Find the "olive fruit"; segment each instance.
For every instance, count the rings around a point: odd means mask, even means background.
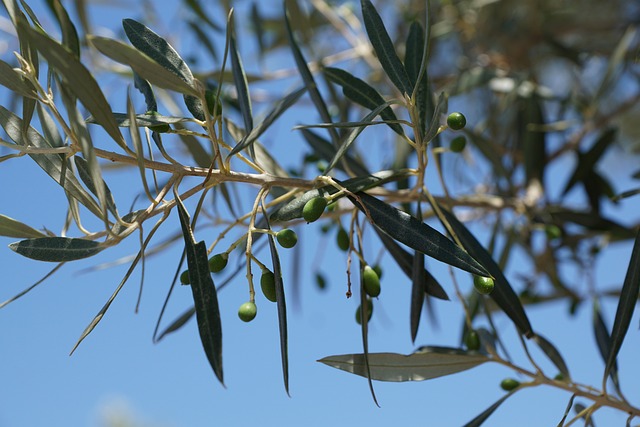
[[[450,141],[450,149],[452,152],[459,153],[463,151],[465,149],[466,145],[466,138],[463,136],[459,136]]]
[[[314,197],[305,203],[302,213],[303,213],[303,217],[307,223],[313,222],[320,218],[324,211],[327,206],[327,200],[323,197]]]
[[[181,284],[185,285],[190,284],[189,270],[186,270],[182,272],[179,278]]]
[[[275,277],[274,273],[266,269],[262,271],[260,282],[262,293],[268,300],[272,302],[276,302]]]
[[[347,232],[344,228],[340,227],[338,230],[336,237],[337,246],[343,251],[347,251],[349,249],[350,245],[350,240]]]
[[[297,243],[298,238],[296,234],[293,230],[289,229],[282,229],[276,234],[276,238],[278,242],[282,247],[287,248],[293,248]]]
[[[466,118],[462,113],[458,112],[454,112],[450,114],[449,114],[447,118],[447,125],[453,130],[459,130],[463,129],[466,125]]]
[[[477,331],[473,330],[469,330],[465,338],[465,344],[468,350],[472,351],[476,351],[479,350],[480,346],[480,339],[478,334]]]
[[[379,279],[383,278],[382,277],[383,270],[379,264],[377,264],[372,267],[372,268],[376,273]]]
[[[211,257],[208,262],[209,266],[209,270],[214,273],[220,272],[226,267],[228,260],[228,254],[224,253],[220,253]]]
[[[506,378],[500,383],[500,387],[504,390],[507,391],[511,391],[515,389],[520,386],[520,382],[512,378]]]
[[[214,108],[216,114],[221,116],[222,112],[222,105],[219,98],[216,98],[216,92],[208,89],[205,92],[205,98],[208,110],[211,115],[215,114],[214,113]]]
[[[257,312],[257,305],[253,302],[246,302],[240,306],[238,311],[238,315],[241,320],[245,322],[249,322],[253,320],[256,316]]]
[[[492,278],[480,276],[474,276],[473,284],[477,292],[484,295],[490,294],[494,288],[494,282]]]
[[[562,230],[557,225],[551,224],[549,224],[545,226],[545,233],[548,239],[551,240],[557,239],[561,237],[562,237]]]
[[[373,302],[368,297],[365,311],[367,315],[367,322],[371,319],[373,311]],[[357,309],[355,314],[355,318],[357,323],[361,325],[362,321],[361,305],[359,305]]]
[[[379,296],[381,290],[379,277],[372,267],[365,265],[363,272],[363,286],[366,293],[371,297],[375,297]]]

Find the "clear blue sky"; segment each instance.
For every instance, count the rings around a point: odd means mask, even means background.
[[[194,321],[156,346],[150,339],[181,250],[180,244],[148,260],[140,313],[134,314],[140,271],[136,271],[100,324],[71,357],[69,353],[80,334],[114,290],[127,269],[127,264],[87,273],[83,269],[136,253],[138,240],[132,235],[125,243],[87,260],[71,263],[28,295],[0,310],[0,427],[37,426],[102,426],[109,413],[124,413],[141,426],[329,426],[383,426],[405,424],[455,426],[464,424],[503,395],[498,383],[512,372],[490,363],[460,374],[420,383],[374,383],[381,409],[372,403],[366,380],[315,362],[326,355],[361,352],[360,328],[353,320],[358,301],[344,298],[346,259],[330,244],[325,250],[318,243],[318,226],[300,227],[301,248],[300,303],[295,305],[289,291],[290,399],[285,393],[282,382],[275,306],[258,296],[259,314],[255,321],[247,325],[237,318],[236,308],[248,298],[244,280],[238,279],[219,294],[224,332],[224,359],[226,390],[217,382],[203,354]],[[370,351],[410,353],[419,345],[458,345],[462,314],[457,302],[435,302],[437,325],[425,317],[415,346],[410,341],[408,312],[410,283],[391,263],[384,263],[383,290],[370,330]],[[62,190],[25,156],[0,164],[0,212],[36,227],[59,231],[64,221],[65,204]],[[534,328],[557,345],[577,381],[598,387],[604,366],[594,344],[588,303],[580,307],[575,317],[567,317],[568,306],[563,302],[529,310]],[[486,426],[545,426],[558,424],[570,395],[543,386],[518,393],[497,411]],[[16,239],[0,238],[0,300],[5,300],[44,276],[53,265],[34,262],[15,254],[5,246]],[[307,110],[298,109],[284,117],[264,142],[285,157],[285,164],[294,165],[300,161],[300,140],[289,131],[294,124],[313,121]],[[640,391],[633,384],[640,373],[636,359],[640,346],[636,314],[618,361],[623,389],[632,403],[640,402]],[[628,244],[617,244],[596,268],[596,284],[604,288],[622,283],[631,250]],[[121,18],[141,19],[140,7],[94,7],[90,18],[95,26],[119,32]],[[124,190],[119,208],[123,212],[139,189],[130,187],[130,171],[105,174],[111,188]],[[169,321],[191,305],[191,290],[182,286],[175,291],[165,319]],[[157,24],[144,22],[164,35],[178,27],[183,13],[168,9]],[[314,286],[312,274],[317,256],[321,256],[329,286],[323,293]],[[614,214],[631,222],[637,219],[638,199],[628,199]],[[596,414],[597,425],[624,425],[625,415],[605,410]],[[625,158],[620,151],[606,161],[612,170],[631,169],[636,158]],[[110,80],[105,90],[113,92],[113,107],[125,112],[122,96],[126,88]],[[453,298],[448,270],[434,261],[428,264]],[[516,343],[512,324],[503,316],[496,317],[497,326],[509,342]],[[282,250],[286,284],[291,286],[293,256]],[[39,2],[30,2],[47,28],[57,28]],[[7,62],[17,41],[2,31],[0,40],[10,47],[0,55]],[[172,215],[156,242],[179,229],[177,216]],[[611,324],[616,305],[608,303],[603,306]],[[456,273],[465,290],[470,288],[469,275]],[[372,135],[371,145],[383,150],[385,141]],[[209,243],[215,234],[210,230],[197,235]],[[534,352],[544,369],[555,372],[542,356]],[[513,357],[525,363],[517,344],[513,344]],[[244,16],[248,2],[238,2],[239,16]],[[450,109],[465,111],[464,105],[452,100]],[[252,41],[243,39],[243,49],[252,52]],[[379,248],[373,244],[367,250],[373,257]],[[7,94],[1,91],[0,101],[6,106]],[[474,112],[468,112],[468,119],[473,124]],[[250,69],[252,60],[244,58]]]

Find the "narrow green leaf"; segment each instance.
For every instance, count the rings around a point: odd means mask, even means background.
[[[238,94],[238,100],[245,127],[245,132],[248,133],[253,129],[253,116],[250,96],[249,94],[247,78],[243,66],[236,43],[236,36],[235,27],[232,20],[230,23],[231,27],[230,34],[230,50],[232,69],[236,90]]]
[[[190,218],[181,200],[176,197],[176,204],[185,242],[185,248],[190,279],[200,338],[208,360],[218,380],[224,385],[222,359],[222,329],[216,289],[209,270],[206,244],[203,241],[196,243],[190,225]]]
[[[403,64],[398,57],[393,43],[378,12],[369,0],[362,0],[361,3],[366,32],[377,55],[383,69],[394,85],[399,89],[401,93],[411,95],[413,91],[413,87],[410,81]]]
[[[103,37],[93,36],[87,36],[93,46],[104,55],[119,63],[129,66],[139,75],[153,84],[163,88],[185,94],[198,95],[195,87],[186,82],[174,73],[166,69],[148,56],[132,47],[119,41]]]
[[[169,325],[154,339],[154,342],[158,342],[171,333],[175,332],[181,328],[196,314],[195,306],[186,310]]]
[[[431,141],[438,135],[438,131],[440,127],[440,116],[446,112],[448,108],[448,98],[445,92],[441,92],[438,98],[429,127],[426,132],[424,137],[424,141]]]
[[[384,98],[374,88],[364,81],[343,70],[336,68],[328,67],[323,69],[325,76],[332,82],[342,87],[343,94],[352,101],[368,109],[373,110],[385,103]],[[397,118],[391,107],[387,107],[379,114],[383,119],[389,121],[396,121]],[[403,127],[396,123],[388,123],[388,126],[399,135],[404,135]]]
[[[607,327],[601,312],[599,303],[597,299],[594,299],[593,304],[593,326],[594,334],[599,351],[602,358],[605,363],[607,362],[608,356],[611,352],[611,338]],[[617,363],[615,360],[609,371],[609,375],[615,387],[619,390],[618,369]]]
[[[67,83],[65,87],[77,97],[91,113],[97,121],[120,147],[126,149],[126,144],[113,116],[111,108],[99,86],[91,73],[68,49],[46,35],[27,26],[22,26],[23,30],[27,33],[32,43],[47,60],[50,66],[60,73]]]
[[[352,203],[366,215],[380,229],[394,239],[437,260],[477,275],[490,276],[486,269],[471,256],[439,232],[423,222],[408,214],[363,192],[359,192],[352,196],[348,196]]]
[[[172,125],[173,124],[189,122],[193,122],[192,118],[165,116],[154,112],[135,115],[136,122],[137,126],[148,127],[156,126],[164,124]],[[131,127],[131,122],[127,113],[113,113],[119,127]],[[95,123],[95,120],[92,116],[86,119],[88,123]]]
[[[297,8],[297,0],[285,0],[284,5],[285,25],[289,42],[297,68],[300,73],[306,88],[323,122],[328,123],[332,123],[332,118],[328,111],[326,104],[308,67],[305,59],[299,47],[292,30],[290,21],[288,4],[292,4]],[[337,131],[333,128],[329,128],[329,132],[332,142],[337,145],[339,138]]]
[[[150,83],[146,79],[142,78],[139,74],[133,71],[134,79],[134,86],[145,97],[146,112],[157,112],[157,102],[152,88]]]
[[[426,60],[422,71],[423,63],[423,57],[428,49],[428,42],[425,38],[424,30],[422,26],[419,22],[415,21],[411,23],[406,43],[404,66],[410,81],[414,89],[416,109],[418,113],[419,127],[421,134],[425,136],[428,110],[433,108],[433,102],[431,93],[429,89]]]
[[[421,252],[415,251],[413,258],[411,279],[412,283],[410,306],[410,328],[412,343],[414,343],[417,335],[420,319],[425,298],[425,281],[424,254]],[[420,203],[418,201],[417,206],[417,219],[422,221],[422,215]]]
[[[381,231],[378,227],[374,227],[375,230],[384,246],[403,272],[408,278],[413,279],[413,262],[414,256],[406,251],[394,240],[386,234]],[[423,286],[427,295],[443,300],[449,300],[449,298],[445,291],[433,276],[425,269],[422,273],[424,277],[424,282]]]
[[[101,217],[102,213],[100,208],[96,202],[84,189],[80,183],[66,166],[64,157],[57,154],[28,154],[32,159],[48,174],[57,182],[64,187],[67,192],[86,207],[96,216]],[[33,128],[29,126],[26,132],[22,131],[24,123],[21,119],[2,106],[0,104],[0,124],[11,139],[19,145],[26,147],[31,146],[37,148],[53,148],[53,146],[46,140]]]
[[[585,155],[578,152],[578,163],[572,175],[569,179],[564,188],[562,194],[564,195],[568,193],[573,187],[577,183],[584,180],[591,173],[595,170],[596,163],[600,160],[606,151],[616,139],[617,131],[615,128],[609,128],[602,132],[598,139],[588,151]]]
[[[302,211],[304,206],[309,200],[320,196],[325,197],[337,193],[338,189],[332,186],[328,185],[316,189],[310,190],[283,205],[272,213],[269,218],[273,221],[289,221],[303,217]],[[370,175],[353,178],[340,182],[340,185],[353,193],[370,189],[409,176],[408,170],[402,170],[398,171],[392,170],[387,170],[374,173]]]
[[[531,129],[531,126],[540,126],[545,124],[545,120],[542,108],[542,100],[533,93],[531,96],[522,100],[523,105],[519,114],[519,119],[518,128],[520,132],[520,138],[522,146],[522,152],[525,169],[525,174],[527,185],[536,185],[538,184],[544,188],[544,173],[546,165],[546,133],[535,129]]]
[[[102,251],[105,247],[99,242],[77,238],[55,237],[40,237],[12,243],[8,247],[22,256],[40,261],[55,262],[66,262],[90,257]]]
[[[186,0],[185,2],[188,7],[196,14],[201,21],[206,23],[213,29],[217,31],[222,31],[222,28],[211,20],[209,16],[205,12],[198,0]]]
[[[608,355],[605,366],[604,378],[608,377],[616,361],[618,353],[622,345],[637,303],[640,289],[640,229],[636,236],[628,268],[620,295],[613,326],[611,334],[611,349]]]
[[[360,287],[359,285],[360,303],[359,310],[360,310],[362,345],[363,343],[363,352],[362,357],[364,364],[364,371],[374,403],[379,407],[372,381],[370,362],[369,357],[368,334],[369,317],[368,298],[364,288],[364,277],[363,279],[364,264],[361,259],[359,266]]]
[[[447,221],[469,254],[482,263],[494,279],[495,286],[490,296],[496,303],[511,319],[517,327],[520,332],[529,338],[533,336],[533,331],[530,323],[522,305],[517,295],[514,291],[500,268],[488,252],[477,240],[465,226],[456,218],[454,214],[439,206]]]
[[[271,124],[290,107],[297,102],[300,97],[306,90],[306,88],[300,88],[287,95],[282,99],[275,103],[273,107],[261,123],[251,130],[252,131],[233,148],[227,157],[228,158],[240,152],[251,145],[255,141],[271,126]]]
[[[480,414],[472,420],[465,424],[464,427],[477,427],[482,425],[493,413],[502,403],[520,389],[516,388],[503,396],[493,404]]]
[[[12,237],[17,238],[35,238],[46,237],[46,235],[31,227],[19,221],[4,215],[0,214],[0,236]]]
[[[78,170],[78,175],[88,188],[94,195],[98,196],[98,191],[88,163],[86,160],[79,156],[73,156],[74,162]],[[105,181],[101,179],[102,192],[104,195],[106,201],[106,205],[110,212],[116,217],[118,216],[114,198],[110,190]]]
[[[10,90],[24,97],[31,98],[36,98],[36,94],[31,84],[15,71],[12,66],[5,62],[0,60],[0,85],[4,86]]]
[[[539,334],[535,334],[533,338],[534,340],[547,356],[554,364],[558,369],[565,379],[569,380],[571,377],[567,366],[562,356],[555,346],[545,338]]]
[[[584,212],[571,210],[562,208],[551,209],[547,212],[555,223],[562,224],[569,222],[579,225],[593,231],[605,232],[610,233],[614,238],[625,239],[635,238],[635,231],[619,223],[602,216],[597,213],[589,211]]]
[[[193,74],[187,65],[172,46],[163,38],[142,24],[132,19],[123,19],[123,27],[129,40],[135,48],[148,56],[157,63],[166,69],[179,77],[190,86],[195,88]],[[205,120],[205,116],[202,103],[196,96],[190,95],[184,95],[185,104],[194,117],[200,120]]]
[[[365,128],[363,125],[359,125],[352,129],[340,144],[340,145],[335,155],[329,164],[325,169],[324,173],[325,175],[336,166],[338,162],[342,159],[352,144]],[[369,123],[394,101],[389,101],[377,107],[363,118],[361,122],[365,124]]]
[[[27,288],[23,290],[17,294],[1,303],[0,304],[0,309],[1,309],[25,295],[34,289],[43,282],[50,277],[62,267],[66,263],[58,263],[55,267],[50,270],[47,274]]]
[[[335,155],[336,151],[336,147],[328,141],[317,134],[308,129],[300,129],[302,135],[305,140],[311,147],[315,155],[327,161],[331,161]],[[362,176],[370,174],[368,170],[360,160],[346,154],[343,157],[343,161],[336,166],[345,172],[348,172],[340,165],[345,162],[351,172],[357,176]]]
[[[490,360],[487,356],[477,353],[468,353],[457,348],[435,347],[422,347],[412,354],[408,355],[393,353],[369,353],[369,365],[372,379],[381,381],[398,382],[427,380],[457,373],[473,368]],[[332,367],[357,375],[367,377],[363,354],[347,354],[326,357],[317,361]]]
[[[53,11],[60,25],[62,36],[63,45],[67,47],[69,51],[73,53],[76,58],[80,59],[80,40],[79,42],[77,31],[66,10],[60,1],[61,0],[47,0],[48,5]]]

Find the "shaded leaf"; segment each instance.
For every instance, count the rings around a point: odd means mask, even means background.
[[[533,336],[532,327],[521,303],[517,295],[514,291],[500,268],[489,253],[478,241],[464,225],[456,218],[454,214],[440,206],[440,209],[444,215],[447,221],[469,254],[482,263],[494,279],[495,286],[493,290],[489,295],[509,317],[517,327],[520,332],[529,338]]]
[[[37,230],[21,222],[7,216],[0,214],[0,236],[12,237],[17,238],[34,238],[45,237],[45,235]]]
[[[520,131],[520,138],[522,146],[522,153],[524,161],[526,181],[529,186],[536,182],[544,187],[544,172],[546,164],[546,133],[535,129],[531,129],[532,126],[542,126],[545,122],[542,107],[542,101],[535,94],[531,94],[531,96],[522,100],[523,105],[519,113],[519,119],[518,128]]]
[[[157,112],[157,102],[151,84],[137,73],[133,70],[134,80],[134,87],[140,91],[143,95],[145,99],[145,103],[147,112]]]
[[[578,163],[573,173],[565,185],[562,194],[565,195],[572,189],[575,184],[586,179],[590,173],[594,172],[596,164],[602,157],[606,151],[616,139],[617,131],[615,128],[609,128],[602,132],[598,139],[588,151],[584,154],[578,152]]]
[[[440,116],[446,112],[448,108],[448,98],[445,92],[441,92],[438,98],[436,105],[434,109],[432,118],[429,126],[424,137],[424,141],[431,141],[438,135],[438,131],[440,127]]]
[[[414,91],[403,64],[397,56],[394,45],[388,33],[380,16],[373,5],[370,0],[362,0],[361,3],[364,22],[367,34],[382,66],[383,69],[394,85],[403,93],[410,94]]]
[[[547,356],[554,364],[558,369],[563,376],[567,380],[571,378],[568,368],[562,356],[555,346],[544,337],[536,333],[533,338],[534,340]]]
[[[181,328],[195,315],[196,311],[195,306],[186,310],[177,318],[160,333],[153,341],[158,342],[171,333],[175,332]]]
[[[608,356],[611,352],[611,338],[607,327],[601,312],[598,300],[594,299],[593,306],[593,322],[594,334],[599,351],[605,363],[607,362]],[[619,388],[617,361],[614,360],[608,374],[616,388]]]
[[[0,60],[0,85],[4,86],[13,92],[25,97],[32,98],[36,98],[36,94],[31,84],[15,71],[12,66],[5,62]]]
[[[409,355],[393,353],[369,353],[369,366],[371,374],[371,379],[390,382],[421,381],[458,373],[472,368],[491,360],[487,356],[477,353],[468,353],[457,348],[437,347],[422,347],[414,353]],[[365,368],[364,355],[360,354],[346,354],[325,357],[317,361],[332,367],[357,375],[366,377],[367,373]]]
[[[477,427],[483,424],[503,402],[515,393],[520,388],[516,388],[503,396],[493,404],[480,414],[472,420],[464,425],[464,427]]]
[[[364,81],[343,70],[336,68],[328,67],[323,69],[325,76],[332,82],[342,87],[343,94],[352,101],[368,109],[373,110],[385,103],[384,99],[374,88]],[[380,116],[387,121],[396,121],[397,118],[391,107],[387,107],[381,111]],[[388,126],[399,135],[405,135],[401,125],[396,123],[388,123]]]
[[[253,116],[250,96],[249,94],[247,78],[244,69],[236,44],[236,36],[235,27],[232,20],[231,22],[230,39],[230,50],[232,69],[235,87],[238,94],[238,100],[245,127],[245,131],[248,133],[253,129]]]
[[[95,79],[86,67],[66,48],[44,34],[25,25],[23,29],[28,35],[33,44],[55,70],[60,73],[67,83],[65,87],[75,95],[93,115],[96,120],[119,146],[126,149],[126,144],[113,116],[111,108]]]
[[[222,329],[216,289],[213,282],[209,269],[206,244],[202,241],[196,243],[190,225],[190,218],[181,200],[176,197],[176,204],[185,242],[185,249],[189,274],[200,338],[208,360],[218,380],[224,385],[222,359]]]
[[[426,290],[424,286],[425,283],[424,254],[418,251],[415,251],[413,260],[412,285],[410,307],[410,328],[412,343],[415,343],[419,326],[420,319],[425,298],[425,294]]]
[[[411,23],[407,38],[405,52],[404,66],[410,81],[414,89],[412,93],[415,93],[415,102],[418,114],[418,127],[422,135],[425,135],[426,129],[427,116],[434,107],[431,93],[429,89],[427,69],[425,63],[425,68],[421,77],[420,74],[424,55],[428,47],[428,42],[425,38],[424,30],[422,26],[419,22],[415,21]]]
[[[165,116],[155,112],[151,113],[148,112],[144,114],[139,114],[135,116],[137,126],[147,127],[156,126],[164,124],[173,124],[189,122],[193,121],[193,119],[181,117],[177,117]],[[113,113],[119,127],[131,127],[131,122],[129,119],[129,115],[125,113]],[[87,123],[95,123],[95,120],[92,116],[87,119]]]
[[[490,275],[480,263],[439,232],[423,222],[408,214],[363,192],[359,192],[355,196],[348,196],[352,203],[366,215],[380,229],[394,239],[431,257],[447,264],[478,275],[486,276]]]
[[[8,247],[22,256],[40,261],[55,262],[65,262],[90,257],[102,251],[105,247],[100,242],[77,238],[55,237],[42,237],[11,243]]]
[[[185,3],[198,17],[201,21],[206,23],[213,29],[217,31],[222,31],[222,28],[211,20],[209,16],[205,12],[200,4],[199,0],[186,0]]]
[[[359,312],[361,321],[360,321],[363,350],[364,371],[374,403],[379,407],[372,381],[371,370],[369,358],[368,333],[369,317],[371,313],[369,309],[369,301],[364,286],[364,263],[360,260],[359,267],[360,284],[359,288],[360,300]]]
[[[74,161],[78,170],[78,174],[80,178],[94,195],[98,196],[98,191],[96,187],[94,179],[90,170],[88,162],[80,156],[74,156]],[[107,209],[117,218],[117,210],[114,199],[110,190],[105,181],[101,179],[102,191],[105,197]]]
[[[80,40],[79,42],[77,31],[66,10],[60,1],[61,0],[48,0],[49,7],[53,10],[58,21],[59,22],[62,35],[62,39],[63,45],[67,47],[72,52],[76,58],[80,58]]]
[[[632,252],[631,257],[619,299],[611,335],[611,348],[606,361],[605,367],[604,378],[606,378],[612,370],[616,362],[617,355],[622,345],[637,303],[640,289],[640,229],[637,233]]]
[[[311,131],[307,129],[301,129],[301,132],[304,138],[313,150],[315,155],[327,161],[331,161],[335,155],[337,149],[330,142]],[[346,163],[352,173],[358,176],[368,175],[369,172],[362,162],[346,154],[344,154],[342,163]],[[341,164],[337,164],[337,168],[344,170],[341,166]]]

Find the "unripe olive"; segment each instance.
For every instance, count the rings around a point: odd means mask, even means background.
[[[350,245],[350,240],[347,232],[344,228],[340,227],[338,230],[336,237],[337,246],[343,251],[347,251],[349,249]]]
[[[253,320],[256,316],[257,312],[257,305],[253,302],[246,302],[240,306],[238,311],[238,315],[241,320],[245,322],[249,322]]]
[[[545,227],[545,233],[548,239],[551,240],[557,239],[561,237],[562,237],[562,230],[557,225],[551,224],[547,224]]]
[[[477,292],[484,295],[490,294],[494,288],[494,282],[492,278],[480,276],[474,276],[474,281],[473,279],[474,286]]]
[[[512,378],[506,378],[500,383],[500,387],[504,390],[507,391],[511,391],[515,389],[520,386],[520,382],[519,381]]]
[[[469,330],[465,338],[465,344],[468,350],[472,351],[476,351],[479,350],[480,346],[480,339],[478,334],[477,331],[473,330]]]
[[[450,114],[449,114],[447,118],[447,125],[453,130],[459,130],[463,129],[466,125],[466,118],[462,113],[458,112],[454,112]]]
[[[459,136],[450,141],[450,149],[452,152],[459,153],[463,151],[465,149],[466,145],[466,138],[463,136]]]
[[[214,115],[214,106],[215,108],[215,112],[218,116],[222,114],[222,105],[219,99],[216,100],[216,92],[211,90],[205,90],[205,96],[206,102],[209,114]]]
[[[365,310],[366,318],[367,318],[367,322],[371,319],[373,311],[373,303],[371,299],[367,298],[367,302]],[[359,324],[363,323],[362,322],[361,305],[357,308],[355,315],[356,321]]]
[[[365,265],[363,272],[363,286],[366,293],[371,297],[375,297],[379,296],[381,290],[380,281],[378,276],[374,270],[369,265]]]
[[[276,234],[276,238],[278,242],[282,247],[287,248],[293,248],[297,243],[298,238],[296,234],[293,230],[289,229],[282,229]]]
[[[327,206],[327,201],[324,197],[315,197],[306,202],[303,208],[303,218],[309,223],[316,221],[322,215],[324,211]]]
[[[554,376],[554,380],[559,381],[565,381],[566,379],[564,375],[565,374],[559,373]]]
[[[378,264],[377,264],[372,267],[373,269],[376,273],[379,279],[383,278],[382,277],[383,271],[380,265]]]
[[[228,262],[228,253],[220,253],[213,256],[209,259],[209,270],[214,273],[222,271],[226,266]]]
[[[276,302],[275,277],[274,273],[266,269],[262,271],[261,280],[260,278],[261,289],[264,295],[268,300],[272,302]]]
[[[190,279],[189,272],[190,271],[186,270],[182,272],[179,278],[181,284],[185,285],[190,284]]]

